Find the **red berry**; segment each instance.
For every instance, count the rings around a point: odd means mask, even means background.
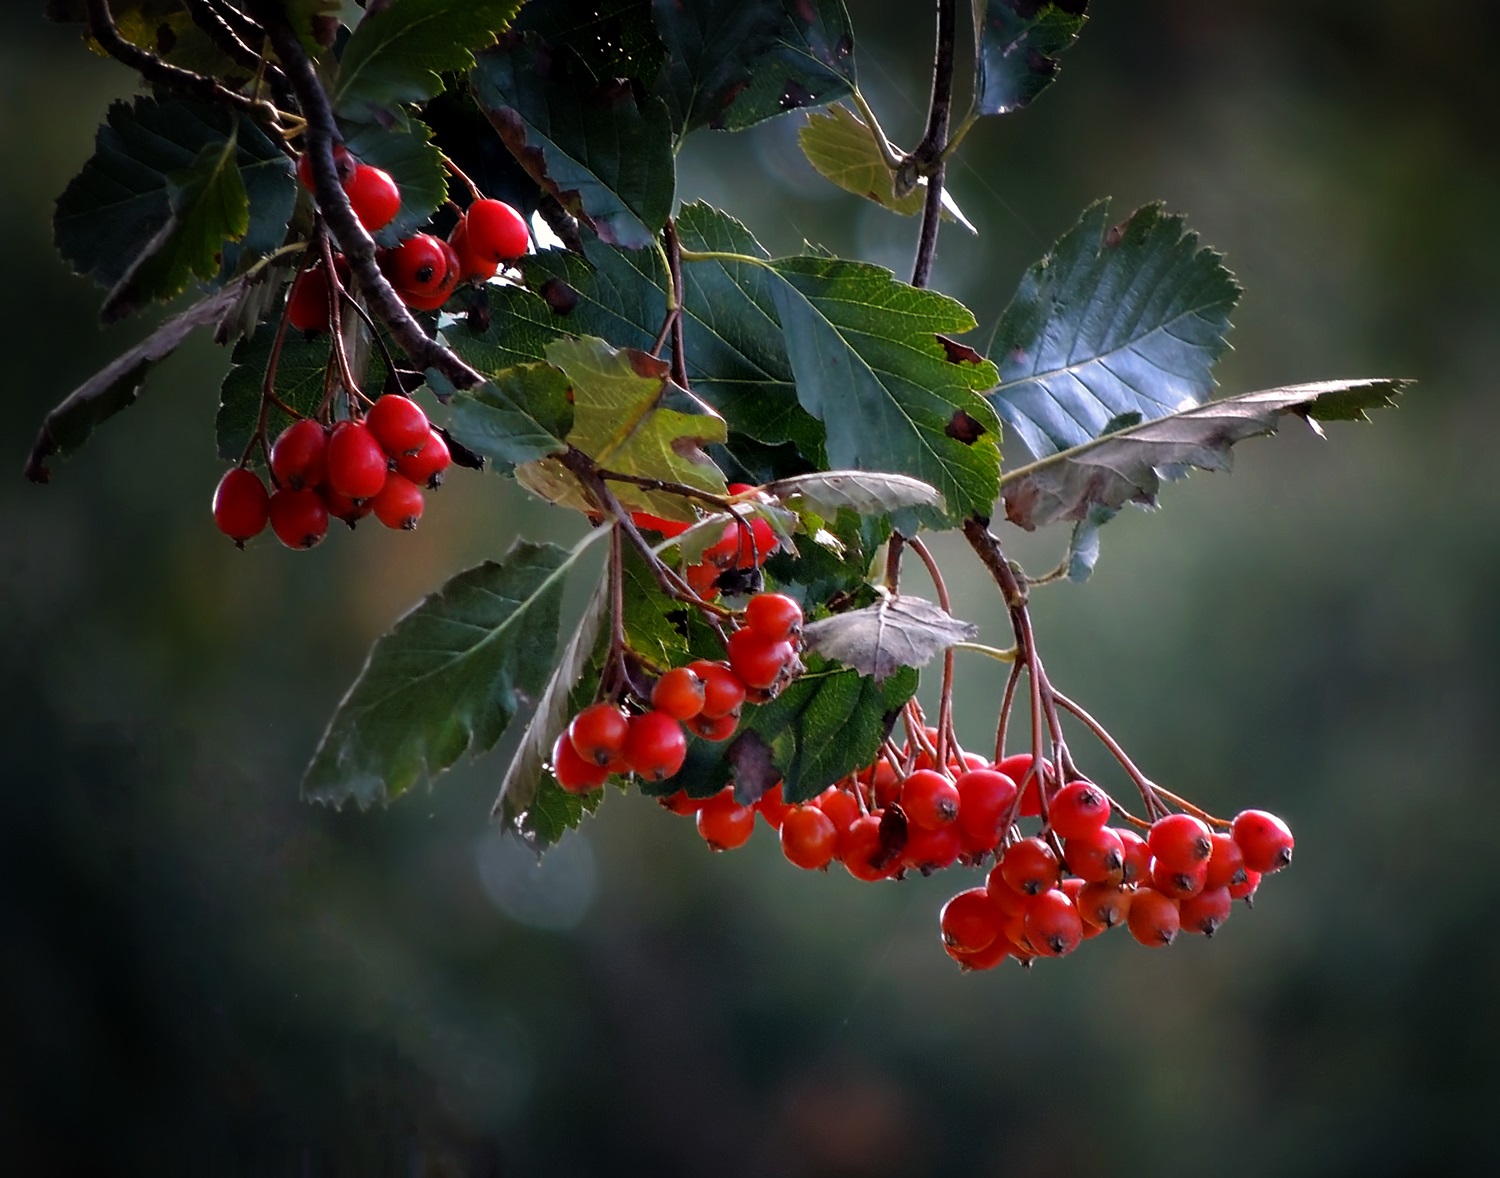
[[[778,543],[774,531],[766,520],[758,517],[748,523],[733,521],[726,524],[720,540],[703,552],[703,560],[721,569],[731,567],[746,569],[757,567],[765,562]]]
[[[487,259],[474,251],[470,244],[466,220],[460,219],[450,233],[448,240],[454,250],[459,262],[461,281],[485,282],[494,277],[498,269],[498,262]]]
[[[347,187],[358,166],[358,161],[341,145],[335,144],[332,148],[336,174],[341,186]],[[311,192],[315,189],[312,166],[311,154],[305,152],[298,157],[297,168],[298,179],[307,191]]]
[[[1205,883],[1205,889],[1226,887],[1243,878],[1246,870],[1242,851],[1229,832],[1215,832],[1212,836],[1213,847]]]
[[[1016,841],[1005,850],[999,865],[1003,878],[1014,890],[1030,895],[1035,895],[1055,886],[1060,878],[1060,867],[1057,857],[1049,845],[1041,838],[1033,836]]]
[[[769,641],[753,630],[741,629],[731,634],[727,644],[727,651],[730,667],[736,678],[748,688],[771,689],[783,675],[795,654],[789,641]]]
[[[1084,923],[1103,928],[1111,928],[1125,921],[1134,892],[1107,882],[1087,883],[1075,901]]]
[[[510,261],[522,256],[528,251],[530,236],[526,220],[516,209],[501,201],[481,198],[470,205],[463,220],[470,247],[476,255],[495,262]]]
[[[586,794],[603,785],[609,776],[608,769],[580,757],[565,732],[557,737],[552,750],[552,772],[559,785],[569,793]]]
[[[638,529],[656,532],[667,538],[679,535],[691,526],[690,522],[669,520],[651,513],[640,511],[633,511],[630,518]]]
[[[803,611],[795,600],[783,594],[764,593],[753,596],[747,604],[745,611],[745,626],[768,641],[774,642],[788,639],[799,633],[803,622]]]
[[[903,779],[888,759],[883,757],[875,763],[869,774],[868,781],[873,806],[883,809],[895,804],[899,799]]]
[[[845,837],[840,840],[840,858],[851,875],[863,881],[870,882],[888,878],[897,866],[897,860],[886,852],[881,839],[881,816],[871,813],[862,816],[852,823]]]
[[[721,742],[727,740],[734,735],[738,728],[739,718],[736,714],[710,718],[700,714],[685,722],[688,729],[700,738],[713,742]]]
[[[940,929],[945,946],[966,953],[977,953],[987,948],[1001,935],[1001,913],[995,907],[985,888],[977,887],[960,892],[945,903],[940,913]]]
[[[1207,862],[1202,862],[1187,870],[1174,869],[1159,859],[1153,859],[1150,879],[1152,887],[1173,899],[1181,901],[1198,894],[1204,889],[1208,868]]]
[[[326,455],[327,482],[334,490],[355,500],[374,498],[385,484],[388,467],[387,455],[365,425],[359,422],[344,421],[335,426],[328,440]]]
[[[1048,815],[1050,825],[1059,837],[1067,839],[1092,833],[1104,827],[1109,818],[1111,803],[1109,797],[1095,785],[1083,780],[1076,780],[1064,786],[1049,799]]]
[[[428,420],[423,410],[413,400],[398,394],[386,394],[379,397],[366,415],[365,424],[388,455],[394,458],[416,455],[427,445],[432,435]]]
[[[392,177],[381,169],[358,163],[352,175],[343,185],[356,216],[367,231],[373,235],[394,220],[401,207],[400,191]]]
[[[850,828],[863,813],[854,794],[837,786],[831,786],[816,797],[811,804],[823,811],[833,823],[838,841],[834,857],[842,858],[844,841]]]
[[[1025,918],[1025,937],[1037,952],[1047,956],[1064,956],[1076,949],[1083,938],[1082,920],[1071,898],[1062,889],[1054,888],[1036,894],[1027,904]]]
[[[968,953],[944,944],[945,951],[965,971],[980,971],[995,968],[1013,952],[1013,945],[1007,936],[1002,931],[988,947],[978,952]]]
[[[430,234],[417,233],[396,247],[383,252],[380,259],[381,269],[398,294],[407,302],[428,300],[441,294],[444,302],[457,283],[460,266],[455,253],[448,243]]]
[[[1253,899],[1262,878],[1262,873],[1245,868],[1245,879],[1229,885],[1229,891],[1232,899],[1244,899],[1249,903],[1253,903]]]
[[[1066,866],[1074,875],[1087,882],[1120,882],[1122,877],[1123,847],[1119,834],[1111,827],[1098,827],[1091,832],[1070,837],[1064,840],[1063,857]]]
[[[1180,923],[1182,930],[1211,937],[1231,914],[1232,900],[1228,887],[1221,886],[1210,889],[1206,889],[1198,894],[1182,901],[1180,905]]]
[[[363,500],[357,501],[334,490],[325,484],[319,490],[331,517],[340,520],[353,530],[358,520],[371,512],[371,500]]]
[[[753,806],[744,806],[736,802],[732,790],[727,789],[709,799],[698,811],[696,821],[699,834],[714,851],[731,850],[743,845],[753,833],[756,812]]]
[[[585,708],[572,719],[567,730],[571,744],[580,757],[598,766],[607,766],[623,752],[629,730],[629,719],[627,713],[617,705],[601,701]]]
[[[1053,779],[1052,769],[1044,761],[1028,781],[1027,776],[1033,769],[1034,759],[1031,753],[1019,753],[1003,759],[994,767],[1000,772],[1011,778],[1022,792],[1022,800],[1018,815],[1024,817],[1038,816],[1041,812],[1038,789],[1039,775],[1049,783],[1049,798],[1050,794],[1050,783]]]
[[[653,707],[685,722],[694,719],[702,712],[705,700],[705,687],[702,679],[687,665],[668,670],[657,682],[653,688],[651,698]]]
[[[1212,852],[1211,832],[1206,823],[1191,815],[1178,813],[1163,816],[1153,823],[1147,835],[1147,841],[1153,856],[1172,871],[1190,871],[1201,863],[1206,863]]]
[[[779,830],[786,814],[792,807],[784,801],[782,783],[778,782],[763,793],[754,803],[754,807],[772,829]]]
[[[901,853],[901,863],[905,866],[926,874],[947,868],[957,860],[963,849],[961,833],[956,823],[951,823],[939,829],[927,829],[914,825],[908,827],[907,839]]]
[[[707,801],[707,798],[692,798],[683,790],[679,790],[674,793],[662,796],[658,798],[660,805],[674,814],[683,815],[695,815]]]
[[[1001,864],[997,863],[986,875],[986,888],[992,900],[1000,911],[1007,913],[1022,913],[1029,898],[1026,894],[1017,890],[1005,879]]]
[[[910,822],[917,827],[935,830],[955,822],[959,816],[960,795],[954,783],[943,775],[931,770],[916,770],[905,778],[901,786],[900,803]]]
[[[389,473],[380,492],[371,499],[370,504],[373,511],[382,524],[391,529],[414,530],[423,513],[424,503],[423,493],[419,487],[398,473]]]
[[[289,325],[296,330],[307,332],[330,330],[330,302],[332,293],[326,269],[319,264],[301,271],[292,282],[288,296],[287,315]]]
[[[296,549],[308,549],[316,546],[327,534],[329,519],[327,508],[319,494],[311,489],[296,490],[284,488],[278,490],[271,496],[269,504],[269,521],[278,538],[288,547]]]
[[[679,722],[664,712],[649,711],[630,718],[623,752],[630,769],[649,781],[662,781],[676,773],[681,767],[686,755],[686,737]]]
[[[780,824],[781,845],[784,856],[796,866],[810,870],[826,867],[833,859],[837,847],[838,835],[834,822],[822,809],[809,805],[789,807]]]
[[[1248,810],[1237,815],[1233,822],[1233,837],[1242,852],[1246,868],[1263,873],[1273,872],[1287,866],[1292,860],[1294,839],[1287,825],[1277,816],[1264,811]]]
[[[325,478],[328,432],[320,422],[309,418],[305,418],[291,424],[278,437],[272,447],[270,455],[271,470],[280,484],[295,489],[317,487]]]
[[[1004,832],[1004,823],[1017,792],[1016,783],[1000,772],[990,769],[974,769],[960,775],[954,783],[959,795],[958,821],[967,844],[972,850],[989,851],[997,846]]]
[[[725,663],[697,659],[688,666],[703,681],[705,697],[701,715],[709,719],[737,714],[745,698],[744,686]]]
[[[435,430],[430,430],[427,440],[417,454],[396,456],[396,471],[417,485],[436,489],[441,481],[441,474],[450,465],[451,459],[449,449],[442,435]]]
[[[248,469],[236,467],[225,472],[215,490],[212,508],[215,523],[219,530],[239,545],[263,531],[269,518],[270,496],[258,475]]]
[[[1131,901],[1127,917],[1128,926],[1133,937],[1140,943],[1148,947],[1164,947],[1170,944],[1180,930],[1181,922],[1178,904],[1170,898],[1151,888],[1144,887],[1137,890]]]
[[[717,582],[720,570],[715,566],[707,563],[694,563],[687,566],[684,571],[684,577],[691,589],[703,600],[711,601],[718,597],[719,593]]]
[[[1122,843],[1122,882],[1127,884],[1149,881],[1151,862],[1151,854],[1147,840],[1133,830],[1126,828],[1116,828],[1116,832]]]

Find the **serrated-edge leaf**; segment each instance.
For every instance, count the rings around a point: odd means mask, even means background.
[[[547,363],[531,363],[504,370],[474,389],[456,391],[450,402],[446,427],[460,443],[501,465],[501,469],[565,452],[566,444],[556,432],[559,425],[566,427],[568,421],[551,421],[557,414],[548,412],[542,402],[549,399],[559,402],[561,410],[566,411],[567,377]]]
[[[955,643],[972,640],[979,634],[978,626],[954,617],[932,601],[908,595],[886,595],[869,607],[834,615],[803,626],[804,648],[838,661],[882,682],[902,667],[920,668]]]
[[[766,484],[762,490],[800,510],[810,510],[826,517],[834,516],[840,508],[848,508],[862,515],[875,515],[899,511],[904,508],[928,508],[940,513],[947,513],[943,496],[928,483],[905,475],[855,470],[836,470],[796,476]]]
[[[984,115],[1009,113],[1027,106],[1053,81],[1059,68],[1058,55],[1073,45],[1086,22],[1087,0],[1060,0],[1039,3],[1035,0],[973,0],[977,52],[975,94],[976,111]]]

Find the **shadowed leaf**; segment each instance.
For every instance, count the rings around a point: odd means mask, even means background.
[[[1020,110],[1036,98],[1052,81],[1060,67],[1056,57],[1075,42],[1086,20],[1087,0],[1057,0],[1048,3],[1035,0],[972,0],[977,33],[976,104],[979,114],[998,114]]]
[[[955,618],[937,605],[922,598],[901,595],[884,597],[873,605],[813,622],[804,627],[805,648],[843,663],[882,682],[902,667],[921,667],[954,643],[973,640],[979,633],[976,625]]]

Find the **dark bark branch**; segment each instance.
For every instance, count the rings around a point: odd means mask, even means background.
[[[211,0],[184,0],[192,21],[204,32],[220,51],[252,75],[262,74],[279,102],[290,107],[292,96],[284,75],[279,68],[262,57],[264,35],[261,31],[255,45],[248,43],[230,23],[224,11],[214,5]],[[235,11],[229,8],[246,25],[253,29],[254,25]]]
[[[943,185],[945,177],[944,149],[946,145],[951,114],[955,57],[956,25],[956,0],[937,0],[937,27],[934,72],[927,128],[923,139],[911,156],[919,172],[927,175],[927,187],[917,250],[911,281],[913,286],[925,287],[930,279],[941,215]]]

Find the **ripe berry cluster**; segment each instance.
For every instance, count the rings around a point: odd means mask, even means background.
[[[351,527],[362,517],[372,512],[387,528],[415,529],[424,509],[423,487],[437,487],[451,457],[443,435],[431,427],[421,407],[404,396],[389,393],[379,398],[362,419],[342,420],[330,426],[312,418],[299,419],[282,432],[270,449],[269,464],[274,491],[268,491],[258,474],[244,467],[235,467],[224,474],[214,494],[213,513],[217,528],[241,546],[269,525],[287,547],[304,549],[316,546],[326,535],[331,517],[341,519]]]
[[[752,597],[744,610],[743,624],[729,635],[725,661],[700,660],[665,671],[650,689],[649,706],[634,710],[617,702],[601,701],[582,709],[558,737],[552,750],[551,769],[561,788],[583,795],[603,786],[612,774],[634,774],[652,783],[664,781],[680,770],[687,753],[686,729],[704,739],[717,742],[729,739],[737,729],[743,704],[771,699],[802,670],[798,653],[802,611],[796,601],[781,594],[765,593]]]
[[[743,591],[756,584],[755,574],[777,547],[775,531],[765,519],[757,517],[749,520],[736,519],[725,523],[719,540],[704,550],[699,560],[686,566],[683,572],[688,585],[704,600],[713,601],[722,590]],[[638,528],[656,532],[668,538],[682,534],[691,524],[666,519],[644,512],[633,512],[632,519]],[[732,497],[755,490],[750,484],[730,483],[727,489]]]

